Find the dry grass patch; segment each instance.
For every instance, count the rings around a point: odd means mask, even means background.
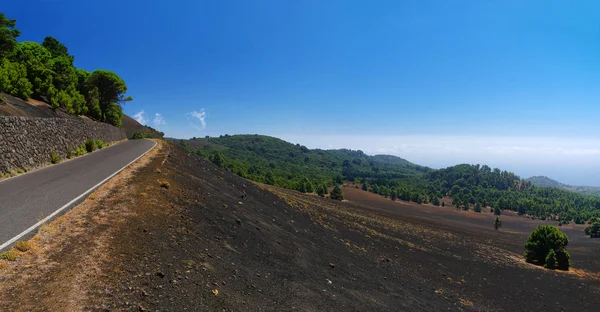
[[[3,253],[0,253],[0,259],[6,260],[9,261],[14,261],[20,256],[14,251],[11,250]]]
[[[28,241],[18,241],[15,245],[14,247],[18,250],[22,252],[26,252],[30,250],[31,248],[31,243]]]
[[[167,189],[171,188],[170,187],[170,183],[168,181],[164,180],[158,180],[158,181],[160,185],[160,187]]]

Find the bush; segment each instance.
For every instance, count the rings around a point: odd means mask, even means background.
[[[94,139],[89,139],[84,142],[85,147],[85,150],[89,153],[93,152],[94,151],[96,147],[96,143]]]
[[[132,139],[143,139],[144,137],[144,135],[140,132],[135,131],[131,138]]]
[[[60,163],[61,159],[60,158],[56,153],[53,148],[51,151],[50,157],[51,155],[51,162],[52,164],[56,164]]]
[[[70,159],[73,157],[73,151],[70,147],[67,151],[67,158]]]
[[[568,243],[568,236],[553,226],[540,226],[532,232],[525,246],[526,250],[524,254],[527,262],[542,266],[544,266],[550,268],[554,267],[563,270],[568,270],[570,266],[570,256],[565,248]],[[547,260],[551,258],[554,260],[552,255],[548,258],[551,251],[553,252],[556,259],[556,263],[551,263],[549,267],[547,264]]]
[[[6,251],[8,252],[0,253],[0,259],[2,259],[10,261],[14,261],[18,258],[18,254],[16,252],[12,251]]]
[[[83,145],[79,147],[75,150],[76,157],[77,156],[81,156],[86,154],[86,150],[84,145]]]
[[[98,139],[97,141],[96,139],[96,145],[98,149],[100,149],[104,148],[105,144],[104,143],[102,140]]]
[[[23,252],[25,252],[31,249],[31,244],[27,241],[19,241],[15,244],[15,248],[20,251]]]

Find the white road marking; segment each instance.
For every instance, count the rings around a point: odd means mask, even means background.
[[[1,245],[0,246],[0,250],[2,250],[15,242],[24,236],[28,234],[61,212],[66,209],[71,205],[79,200],[103,184],[122,171],[130,165],[145,155],[153,149],[157,144],[155,141],[154,144],[151,148],[135,159],[111,175],[77,197],[54,212],[42,220],[38,222],[24,231]]]

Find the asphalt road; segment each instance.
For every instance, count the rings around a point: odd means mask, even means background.
[[[19,235],[23,235],[20,239],[31,235],[41,221],[64,212],[77,204],[89,193],[110,177],[155,146],[155,142],[145,139],[141,140],[129,140],[97,151],[93,153],[54,165],[7,180],[0,181],[0,251],[10,248]]]

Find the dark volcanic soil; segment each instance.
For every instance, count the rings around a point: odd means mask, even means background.
[[[333,201],[291,191],[257,185],[214,167],[209,163],[174,147],[159,176],[169,180],[172,188],[160,191],[162,206],[177,212],[166,216],[160,213],[132,223],[115,243],[121,256],[116,259],[119,267],[102,288],[114,289],[112,296],[102,298],[101,303],[112,310],[139,305],[150,310],[288,310],[311,311],[336,310],[350,311],[447,310],[599,310],[600,305],[597,279],[582,279],[573,274],[547,271],[525,263],[520,259],[524,241],[520,235],[493,231],[491,225],[476,224],[469,227],[470,218],[445,224],[438,219],[428,222],[429,213],[410,210],[412,214],[372,213],[385,201],[341,204]],[[151,175],[156,169],[151,166],[139,175]]]
[[[84,310],[125,311],[432,311],[449,310],[498,311],[600,311],[598,267],[581,257],[594,258],[597,252],[591,244],[587,253],[574,246],[574,269],[570,272],[553,272],[522,262],[523,240],[530,226],[526,219],[506,217],[506,227],[499,231],[494,231],[487,215],[468,214],[434,207],[392,202],[375,195],[352,189],[344,190],[351,202],[343,203],[268,186],[255,184],[231,174],[170,144],[170,154],[152,159],[151,163],[138,171],[127,193],[115,191],[111,198],[116,204],[134,202],[112,230],[97,274],[83,273],[88,279],[80,282],[89,289],[81,301]],[[15,295],[14,298],[36,298],[37,302],[47,302],[44,298],[60,293],[60,283],[53,283],[52,289],[40,281],[28,297]],[[69,271],[65,264],[76,260],[68,246],[52,257],[64,260],[61,271]],[[68,274],[61,274],[63,284],[73,284]],[[40,276],[39,281],[48,280],[60,275]],[[86,245],[77,247],[85,251]]]

